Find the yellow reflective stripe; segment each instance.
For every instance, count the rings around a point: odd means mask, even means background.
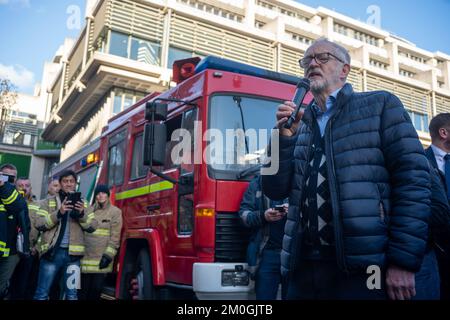
[[[69,251],[72,252],[83,252],[85,249],[86,248],[82,245],[69,245]]]
[[[88,206],[88,205],[85,201],[84,203],[84,208],[87,208]]]
[[[49,245],[45,243],[43,244],[41,244],[41,250],[44,251],[47,249],[48,249]]]
[[[48,204],[49,204],[49,207],[56,207],[56,201],[52,200],[50,200]]]
[[[109,246],[108,246],[105,251],[105,253],[111,254],[113,257],[117,252],[117,250],[116,249]]]
[[[13,192],[8,198],[4,199],[2,199],[3,203],[7,205],[8,205],[14,202],[17,198],[19,194],[16,190],[13,190]]]
[[[100,262],[100,259],[96,260],[88,260],[82,259],[81,261],[81,265],[84,266],[98,266]]]
[[[0,211],[6,211],[6,209],[3,204],[0,204]]]
[[[41,209],[39,209],[37,213],[38,214],[44,216],[50,215],[49,214],[49,212],[45,210]]]
[[[44,218],[46,218],[47,223],[49,227],[53,227],[55,225],[51,219],[50,215],[48,215]]]
[[[121,200],[125,199],[139,196],[151,193],[158,192],[165,190],[172,189],[174,185],[170,182],[166,181],[162,181],[157,183],[138,188],[129,190],[122,192],[116,194],[116,200]]]
[[[40,207],[35,205],[29,204],[28,207],[29,210],[39,210]]]
[[[82,272],[85,273],[90,273],[88,272],[97,273],[107,273],[112,272],[112,262],[108,267],[103,269],[99,269],[99,266],[82,266]]]
[[[4,252],[3,253],[2,257],[5,258],[9,256],[10,250],[9,248],[0,248],[0,252]]]
[[[110,230],[108,229],[98,228],[100,229],[96,229],[92,234],[96,236],[110,236]]]
[[[3,248],[1,247],[5,248],[6,247],[6,243],[2,241],[0,241],[0,248]]]

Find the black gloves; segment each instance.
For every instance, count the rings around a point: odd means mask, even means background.
[[[111,263],[112,259],[108,256],[104,254],[101,259],[99,265],[99,269],[103,269],[107,268],[110,263]]]
[[[77,220],[83,217],[84,216],[84,212],[83,210],[80,214],[80,212],[76,210],[72,210],[70,213],[70,217],[73,219]]]

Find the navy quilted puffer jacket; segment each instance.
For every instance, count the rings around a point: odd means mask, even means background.
[[[368,265],[377,265],[383,268],[391,264],[414,272],[419,271],[426,248],[430,210],[430,179],[429,168],[421,143],[406,111],[397,97],[385,91],[354,93],[350,84],[346,84],[338,94],[335,113],[328,122],[325,132],[325,152],[327,165],[336,243],[337,262],[341,270],[348,273],[365,272]],[[306,169],[312,142],[312,124],[315,119],[310,107],[307,107],[296,136],[290,137],[280,136],[280,166],[277,175],[263,175],[263,187],[266,195],[272,199],[282,199],[289,196],[289,209],[281,255],[282,273],[286,275],[295,270],[298,265],[300,246],[302,240],[303,228],[300,223],[301,217],[300,206],[305,184]]]

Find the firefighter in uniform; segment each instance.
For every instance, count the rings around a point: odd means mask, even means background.
[[[94,193],[95,202],[94,207],[95,216],[99,223],[97,230],[93,233],[85,233],[85,242],[86,250],[85,255],[81,261],[82,270],[80,300],[99,300],[105,278],[107,273],[112,272],[113,261],[119,247],[122,224],[122,211],[111,203],[109,198],[110,192],[107,185],[98,185]]]
[[[50,288],[55,277],[59,270],[64,270],[65,298],[68,300],[77,300],[77,289],[79,288],[80,272],[79,264],[81,258],[85,252],[83,229],[89,232],[95,231],[98,223],[94,217],[94,213],[88,208],[85,202],[79,201],[73,205],[68,199],[70,193],[74,191],[76,186],[77,176],[74,171],[68,170],[62,173],[59,178],[61,185],[61,189],[58,195],[48,198],[40,202],[36,224],[37,229],[42,231],[39,247],[39,254],[41,258],[39,270],[38,283],[34,299],[37,300],[47,300]]]
[[[18,230],[19,228],[28,242],[29,226],[29,221],[25,215],[26,204],[23,198],[18,192],[13,184],[9,182],[5,182],[0,179],[0,301],[7,295],[10,279],[19,260],[17,252],[17,240]],[[16,178],[17,171],[13,165],[8,164],[0,166],[0,175],[7,174]],[[28,253],[28,243],[23,243],[22,253]]]
[[[37,247],[37,243],[40,233],[36,228],[37,213],[39,209],[39,205],[32,193],[32,188],[30,179],[27,177],[18,177],[16,184],[16,188],[26,201],[28,208],[28,212],[30,223],[29,243],[30,251],[30,255],[21,257],[20,261],[15,270],[11,280],[11,300],[31,300],[36,289],[38,272],[39,272],[39,260]]]

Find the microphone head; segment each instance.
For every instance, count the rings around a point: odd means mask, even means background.
[[[306,89],[306,91],[309,91],[310,89],[310,83],[309,79],[305,78],[302,78],[297,85],[298,88],[302,87]]]

